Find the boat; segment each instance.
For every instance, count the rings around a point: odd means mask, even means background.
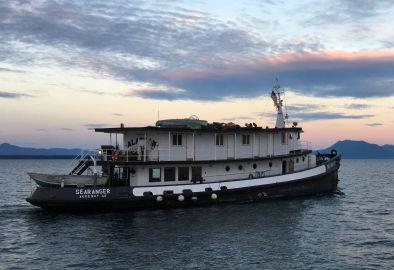
[[[58,187],[63,186],[70,187],[74,187],[95,186],[93,185],[101,186],[105,186],[108,180],[108,177],[102,177],[104,176],[99,177],[92,175],[55,175],[51,174],[33,173],[28,173],[31,179],[36,182],[38,186],[43,187]]]
[[[36,184],[31,194],[26,200],[33,205],[47,209],[60,210],[91,210],[96,211],[120,209],[133,209],[187,207],[236,202],[251,202],[311,195],[336,193],[338,182],[338,173],[341,157],[336,151],[324,154],[316,154],[309,148],[309,143],[301,140],[303,129],[295,122],[288,124],[288,115],[283,112],[283,103],[284,91],[277,80],[270,94],[277,112],[275,127],[261,127],[254,123],[247,123],[243,126],[233,123],[209,122],[194,116],[183,119],[158,120],[156,124],[143,127],[125,127],[122,123],[119,127],[98,128],[94,131],[108,134],[110,143],[100,147],[94,155],[81,154],[76,160],[76,164],[68,175],[54,175],[35,173],[28,174]]]

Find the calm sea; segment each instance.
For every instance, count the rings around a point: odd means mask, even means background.
[[[152,210],[99,214],[59,214],[49,213],[29,205],[24,199],[30,193],[30,184],[26,172],[32,171],[45,172],[60,171],[71,162],[67,160],[0,160],[0,269],[214,269],[394,269],[394,160],[342,160],[339,186],[344,195],[336,195],[244,204],[232,204],[190,209]]]

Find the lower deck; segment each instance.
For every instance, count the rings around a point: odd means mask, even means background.
[[[174,163],[170,164],[166,163],[146,164],[125,164],[113,162],[109,162],[101,163],[102,169],[102,174],[109,176],[108,186],[131,186],[135,187],[142,186],[154,186],[171,185],[193,183],[208,183],[241,179],[248,179],[261,178],[292,173],[302,171],[316,167],[316,156],[311,154],[301,154],[279,158],[256,160],[249,160],[243,161],[239,160],[219,161],[207,163]]]

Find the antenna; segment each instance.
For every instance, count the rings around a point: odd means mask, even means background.
[[[276,78],[275,81],[272,92],[271,93],[271,97],[273,101],[277,111],[277,116],[276,123],[275,127],[280,128],[285,128],[286,125],[285,118],[283,115],[283,109],[282,111],[283,101],[281,98],[281,96],[282,92],[284,96],[284,90],[281,90],[278,78]]]
[[[288,119],[289,117],[287,111],[287,106],[286,102],[285,89],[283,88],[284,106],[285,104],[285,118],[284,116],[286,124],[287,125],[288,123]]]

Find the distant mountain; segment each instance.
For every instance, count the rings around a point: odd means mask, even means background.
[[[394,153],[394,145],[390,145],[386,144],[387,145],[383,145],[382,147],[387,150]]]
[[[72,149],[60,148],[39,148],[21,147],[13,145],[6,143],[2,143],[4,144],[0,144],[0,157],[20,157],[24,158],[33,157],[70,157],[78,155],[81,153],[81,149],[76,148]]]
[[[394,159],[394,145],[385,145],[381,146],[374,144],[368,143],[364,141],[359,141],[346,140],[342,141],[339,141],[330,147],[318,151],[321,153],[327,153],[334,149],[341,154],[343,158],[348,159]]]

